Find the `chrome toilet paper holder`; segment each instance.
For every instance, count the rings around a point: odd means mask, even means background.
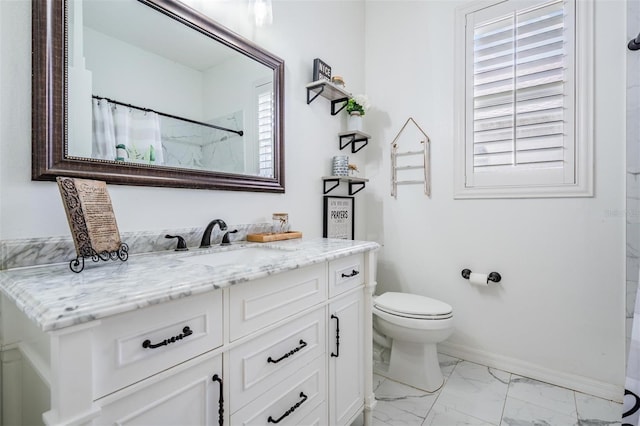
[[[501,275],[497,272],[492,272],[488,274],[488,280],[497,283],[501,281]],[[470,269],[463,269],[461,272],[462,277],[468,280],[472,272]]]

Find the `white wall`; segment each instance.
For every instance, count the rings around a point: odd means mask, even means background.
[[[213,218],[222,218],[231,224],[270,222],[272,212],[288,212],[292,228],[303,232],[305,236],[320,236],[322,232],[322,184],[319,176],[328,174],[330,159],[338,150],[337,134],[341,129],[341,119],[330,115],[328,102],[322,98],[307,106],[304,85],[311,81],[313,58],[320,57],[333,66],[335,72],[364,87],[364,6],[363,2],[323,1],[274,1],[274,25],[256,29],[248,17],[245,2],[215,2],[195,0],[196,7],[285,60],[285,128],[286,194],[267,194],[224,191],[171,189],[110,185],[109,190],[121,232],[204,226]],[[55,182],[31,182],[30,65],[31,10],[30,2],[22,0],[2,0],[0,4],[2,21],[0,27],[0,123],[0,239],[69,235],[68,226]]]
[[[203,116],[205,120],[211,120],[239,110],[248,110],[256,106],[254,83],[259,80],[271,79],[272,73],[270,69],[263,65],[242,56],[237,56],[217,65],[203,72],[203,83],[204,99],[208,101],[203,105]],[[223,102],[216,102],[217,99],[226,100]]]
[[[84,27],[84,43],[86,67],[92,74],[92,94],[113,99],[118,101],[152,109],[168,114],[172,114],[197,120],[203,120],[204,98],[203,93],[204,81],[204,73],[172,60],[166,58],[100,32],[88,27]]]
[[[453,116],[454,12],[460,1],[368,1],[366,8],[366,89],[377,109],[367,116],[367,128],[375,137],[374,149],[368,149],[366,174],[372,181],[365,195],[370,218],[367,222],[366,237],[385,243],[379,258],[378,292],[396,290],[416,293],[444,300],[452,305],[457,329],[443,350],[561,384],[572,384],[619,400],[624,380],[624,247],[625,91],[625,3],[621,1],[598,1],[596,5],[596,65],[595,160],[596,192],[595,198],[561,199],[453,200]],[[432,198],[424,197],[421,186],[401,187],[396,201],[389,196],[389,143],[411,115],[432,139]],[[472,286],[459,275],[465,267],[477,272],[500,271],[503,282],[488,289]]]

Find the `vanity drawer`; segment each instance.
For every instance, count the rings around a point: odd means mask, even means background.
[[[364,254],[358,254],[333,260],[329,264],[329,298],[359,286],[364,283]]]
[[[322,263],[257,280],[231,286],[229,290],[230,300],[229,325],[230,340],[233,341],[252,332],[281,320],[316,304],[323,302],[326,298],[326,264]]]
[[[93,425],[145,426],[172,425],[217,425],[220,418],[219,404],[221,385],[213,377],[222,378],[222,355],[211,356],[206,355],[130,387],[101,399],[97,404],[100,408],[100,417],[89,423]]]
[[[257,425],[262,426],[275,423],[281,425],[297,425],[302,423],[314,410],[317,406],[325,401],[324,396],[326,392],[326,375],[325,368],[326,356],[317,358],[311,363],[296,372],[284,381],[272,387],[266,392],[235,413],[231,414],[230,425]]]
[[[230,369],[229,381],[230,393],[233,397],[230,401],[230,412],[232,413],[271,388],[314,359],[326,353],[326,321],[325,308],[323,307],[309,314],[297,319],[231,350],[229,355]]]
[[[303,419],[299,423],[299,425],[310,426],[325,426],[329,424],[328,422],[327,407],[326,402],[323,402],[314,409]]]
[[[93,347],[95,384],[94,391],[96,398],[100,397],[222,345],[223,337],[222,291],[216,291],[144,308],[103,320],[101,325],[95,330]]]

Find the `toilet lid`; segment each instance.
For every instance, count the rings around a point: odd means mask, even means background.
[[[374,305],[380,309],[387,312],[406,316],[436,318],[450,317],[452,313],[452,307],[448,304],[438,300],[423,296],[418,295],[394,292],[387,292],[375,298]]]

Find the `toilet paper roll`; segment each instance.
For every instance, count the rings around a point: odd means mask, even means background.
[[[471,284],[488,287],[488,274],[476,273],[472,272],[469,277],[469,280]]]

